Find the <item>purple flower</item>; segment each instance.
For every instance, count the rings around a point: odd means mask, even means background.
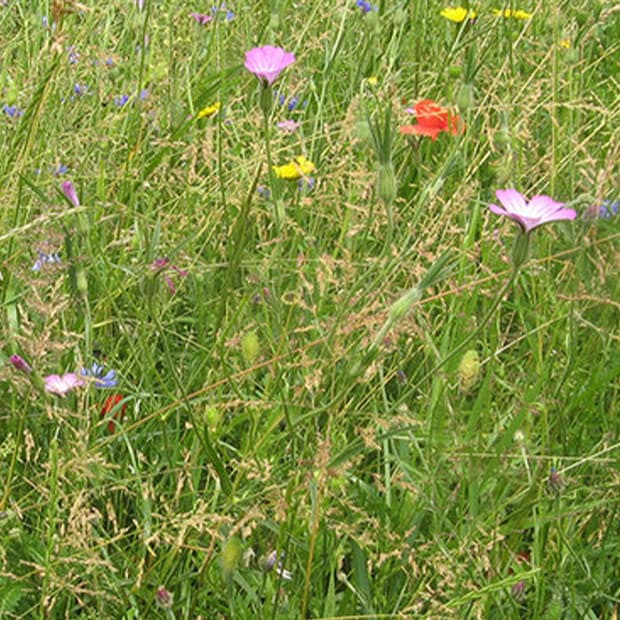
[[[286,51],[283,48],[267,45],[260,47],[256,47],[245,53],[246,59],[244,65],[246,69],[252,73],[263,82],[270,85],[276,80],[282,71],[296,60],[294,54]]]
[[[85,377],[89,377],[94,379],[94,383],[96,388],[106,388],[115,387],[118,383],[115,370],[111,370],[106,373],[103,365],[94,362],[90,368],[82,368],[80,374]]]
[[[378,11],[378,7],[372,5],[368,2],[364,0],[357,0],[355,5],[361,9],[363,13],[367,13],[371,11]]]
[[[139,11],[143,11],[144,7],[145,0],[136,0],[136,5]]]
[[[614,216],[618,215],[620,211],[620,201],[615,201],[605,200],[602,204],[598,209],[597,214],[599,218],[609,219]]]
[[[26,374],[30,374],[32,372],[32,368],[30,366],[21,356],[15,354],[10,356],[10,362],[15,369]]]
[[[68,55],[68,59],[70,64],[77,64],[79,61],[80,56],[78,52],[76,51],[75,46],[69,46],[67,49]]]
[[[193,12],[189,14],[191,15],[190,16],[195,19],[198,24],[203,25],[204,25],[210,22],[213,18],[211,15],[198,13],[197,12]]]
[[[171,609],[173,602],[173,594],[168,591],[164,586],[159,586],[156,592],[155,597],[155,601],[157,606],[163,609]]]
[[[148,99],[150,93],[149,93],[148,89],[142,89],[139,94],[138,96],[141,101],[144,101]]]
[[[276,574],[284,580],[291,581],[293,576],[291,572],[283,568],[283,563],[285,556],[284,552],[281,553],[279,559],[276,551],[274,549],[263,561],[263,569],[267,572],[275,569]]]
[[[189,275],[187,271],[180,268],[170,262],[169,258],[165,257],[154,260],[151,265],[151,269],[159,273],[163,273],[164,280],[171,294],[176,294],[176,287],[173,280],[166,272],[171,270],[180,277],[185,277]]]
[[[62,375],[53,374],[44,378],[45,388],[47,392],[63,396],[77,387],[82,386],[85,382],[75,373],[69,373]]]
[[[80,202],[78,196],[72,181],[64,181],[61,186],[63,192],[65,196],[75,207],[80,207]]]
[[[114,97],[114,104],[118,106],[119,107],[123,107],[129,100],[129,96],[125,94],[122,94],[124,95]]]
[[[555,467],[551,467],[550,473],[547,482],[549,487],[553,492],[558,493],[562,490],[566,483],[565,482],[562,476]]]
[[[261,198],[268,199],[270,196],[270,189],[262,185],[258,185],[257,188],[257,192]]]
[[[502,206],[493,204],[489,205],[490,210],[499,215],[504,215],[515,221],[520,227],[523,233],[527,234],[539,226],[553,221],[564,220],[574,220],[577,214],[573,209],[565,208],[564,203],[560,203],[545,195],[536,195],[528,203],[523,195],[515,189],[496,190],[496,195]]]
[[[66,165],[62,164],[58,164],[58,165],[54,170],[53,172],[54,176],[59,176],[67,173],[69,168]]]
[[[62,260],[57,252],[47,253],[39,249],[36,250],[39,257],[35,262],[32,268],[32,270],[37,272],[41,271],[46,264],[61,264]]]
[[[316,184],[316,180],[312,177],[303,177],[298,180],[298,190],[301,192],[309,192],[313,190]]]
[[[18,118],[24,115],[24,111],[14,105],[10,106],[6,104],[3,106],[3,110],[9,117],[14,118]]]
[[[82,96],[86,94],[87,94],[88,88],[86,84],[81,85],[77,82],[74,86],[74,92],[76,96]]]
[[[292,120],[285,120],[277,123],[277,127],[285,131],[293,133],[299,128],[300,124],[298,121]]]

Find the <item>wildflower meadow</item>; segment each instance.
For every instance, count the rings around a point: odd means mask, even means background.
[[[331,2],[163,0],[2,0],[0,15],[0,619],[266,619],[616,619],[620,609],[620,7],[611,0],[483,0],[458,5],[429,0],[335,0]]]

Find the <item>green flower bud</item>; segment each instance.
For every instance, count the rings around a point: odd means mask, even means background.
[[[512,137],[509,130],[505,128],[502,128],[494,133],[493,138],[493,143],[496,148],[501,149],[512,146]]]
[[[227,540],[223,547],[221,557],[222,563],[222,567],[225,573],[230,574],[235,570],[242,555],[242,545],[238,538],[234,537]]]
[[[241,350],[244,361],[247,365],[251,365],[257,358],[260,352],[260,344],[259,339],[256,333],[252,331],[245,334],[241,340]]]
[[[82,296],[86,296],[88,293],[88,284],[86,274],[84,268],[78,267],[76,271],[76,286],[78,291]]]
[[[463,112],[471,108],[475,105],[475,89],[473,85],[469,83],[465,83],[461,85],[461,86],[457,95],[456,100],[457,105],[460,111]]]
[[[393,203],[397,195],[397,182],[392,163],[385,163],[380,165],[378,175],[378,195],[388,205]]]

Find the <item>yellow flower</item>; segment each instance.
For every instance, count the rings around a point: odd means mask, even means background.
[[[377,86],[378,82],[378,78],[375,76],[371,76],[367,78],[367,82],[369,85],[373,87]]]
[[[280,166],[273,166],[276,176],[281,179],[290,180],[296,180],[308,175],[315,170],[315,166],[313,163],[303,156],[297,156],[291,163]]]
[[[447,19],[453,22],[458,23],[462,23],[466,19],[475,19],[477,15],[475,11],[461,7],[448,7],[443,9],[440,14]]]
[[[570,39],[566,38],[567,39],[562,39],[560,42],[560,46],[567,49],[570,49],[572,45]]]
[[[494,10],[494,14],[499,17],[520,19],[525,20],[530,19],[534,14],[521,10],[503,9],[505,10]]]
[[[196,118],[199,119],[213,116],[220,110],[221,106],[221,102],[217,102],[204,108],[197,113]]]

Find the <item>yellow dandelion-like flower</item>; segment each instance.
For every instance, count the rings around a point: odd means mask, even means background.
[[[211,105],[204,108],[197,113],[196,117],[197,119],[206,118],[213,116],[220,110],[221,106],[221,102],[218,101]]]
[[[378,78],[375,76],[369,76],[366,81],[369,85],[373,87],[376,87],[378,83]]]
[[[273,166],[276,176],[281,179],[290,180],[297,180],[312,173],[316,169],[314,164],[309,160],[303,156],[298,156],[290,163],[280,166]]]
[[[570,39],[566,38],[560,41],[560,46],[567,49],[570,49],[572,46]]]
[[[471,9],[467,9],[463,7],[448,7],[443,9],[440,14],[445,18],[453,22],[457,23],[461,23],[467,19],[471,20],[477,18],[477,13]]]
[[[494,14],[499,17],[519,19],[523,20],[527,20],[531,18],[534,14],[521,10],[506,9],[502,10],[494,10]]]

